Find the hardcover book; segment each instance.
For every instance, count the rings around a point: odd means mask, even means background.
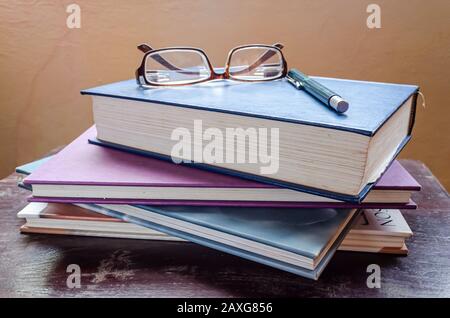
[[[82,135],[50,159],[29,164],[18,168],[21,172],[32,173],[23,182],[28,186],[32,186],[33,194],[31,201],[74,203],[96,203],[174,205],[254,206],[295,207],[338,207],[349,208],[364,207],[415,208],[415,204],[410,200],[411,192],[419,190],[420,186],[398,162],[394,162],[361,204],[348,203],[324,197],[226,175],[179,165],[175,165],[168,162],[89,144],[88,140],[96,135],[95,127],[91,127]]]
[[[138,153],[237,176],[282,187],[350,202],[360,202],[409,140],[414,120],[418,87],[413,85],[390,84],[326,78],[315,78],[320,83],[341,94],[350,103],[350,109],[344,114],[337,114],[303,91],[294,89],[285,79],[262,83],[232,83],[228,81],[216,81],[211,83],[172,88],[142,89],[132,80],[119,82],[85,90],[80,93],[93,96],[94,119],[98,132],[92,143]]]
[[[280,208],[229,207],[179,206],[117,205],[99,204],[99,212],[173,236],[227,253],[309,278],[314,279],[318,278],[347,233],[358,213],[357,209],[314,209]]]
[[[102,209],[94,204],[69,204],[34,202],[29,204],[18,213],[18,217],[26,219],[26,223],[21,226],[21,233],[34,233],[119,238],[155,240],[162,241],[186,241],[148,228],[131,223],[97,212]],[[404,255],[408,252],[405,241],[412,233],[399,210],[384,210],[365,209],[361,214],[337,250],[364,252],[397,254]]]

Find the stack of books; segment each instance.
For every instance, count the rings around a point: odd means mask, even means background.
[[[189,241],[309,278],[317,279],[337,250],[407,254],[405,240],[412,234],[399,209],[413,209],[417,206],[411,199],[412,192],[420,190],[420,186],[395,158],[411,138],[418,87],[410,85],[390,84],[323,78],[315,79],[339,93],[349,101],[351,108],[345,115],[335,113],[304,92],[295,89],[285,80],[261,83],[232,83],[221,81],[184,87],[145,89],[139,88],[134,81],[125,81],[81,91],[93,98],[94,125],[56,155],[19,167],[17,171],[27,175],[20,186],[31,190],[30,204],[17,215],[26,220],[21,232],[158,240],[163,241]]]

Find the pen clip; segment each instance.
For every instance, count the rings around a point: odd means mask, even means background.
[[[288,81],[298,89],[302,89],[303,87],[303,85],[298,81],[291,77],[287,75],[286,78]]]

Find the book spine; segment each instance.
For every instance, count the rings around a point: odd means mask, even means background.
[[[412,98],[412,103],[410,119],[408,134],[409,135],[411,135],[415,122],[416,113],[418,94],[419,96],[419,89],[418,89]]]

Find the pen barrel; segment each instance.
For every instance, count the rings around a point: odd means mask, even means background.
[[[318,99],[322,102],[329,106],[331,106],[329,103],[330,98],[337,95],[337,94],[313,79],[312,79],[303,73],[294,69],[289,71],[289,76],[293,78],[297,81],[301,83],[303,88],[309,93]]]

